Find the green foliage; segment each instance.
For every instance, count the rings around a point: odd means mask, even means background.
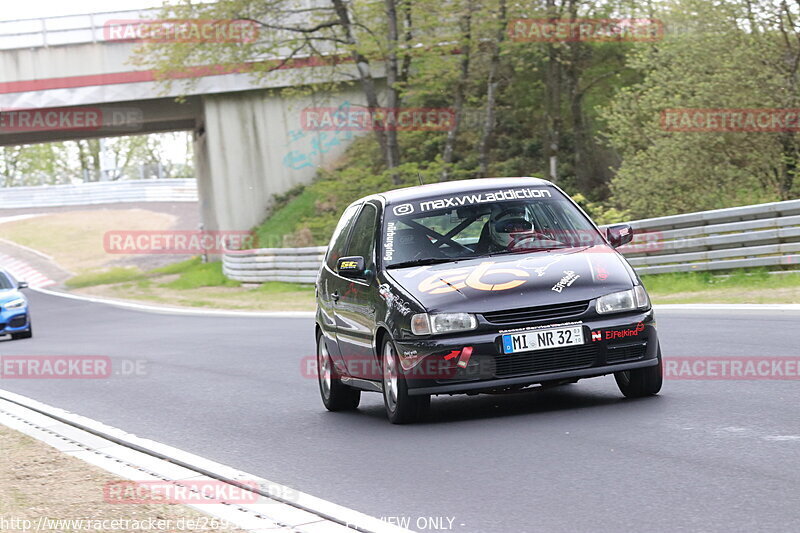
[[[271,211],[273,214],[260,226],[255,229],[254,248],[284,247],[284,237],[292,235],[302,227],[304,221],[315,215],[318,193],[313,186],[303,188],[300,193],[291,195],[291,199],[287,196],[277,201]]]
[[[189,259],[183,261],[170,264],[162,267],[158,267],[148,271],[153,274],[169,275],[170,274],[181,274],[191,270],[202,264],[202,259],[198,255]]]
[[[555,150],[559,186],[579,197],[581,205],[601,224],[634,219],[792,198],[800,194],[800,143],[795,132],[667,132],[661,125],[661,111],[674,108],[800,108],[800,33],[787,2],[676,0],[643,3],[625,0],[602,2],[553,1],[545,4],[513,3],[501,0],[456,0],[444,3],[431,0],[371,2],[356,0],[339,4],[354,24],[346,28],[334,2],[300,13],[292,0],[219,0],[211,3],[183,2],[163,8],[162,18],[247,19],[260,23],[259,38],[249,43],[152,43],[142,47],[136,61],[158,69],[167,83],[193,84],[189,69],[196,65],[216,65],[224,69],[248,63],[255,87],[285,76],[294,86],[283,91],[329,97],[342,87],[367,92],[352,74],[354,56],[377,77],[378,65],[396,53],[403,75],[383,90],[401,107],[451,108],[463,102],[462,124],[453,146],[452,162],[445,168],[443,156],[449,135],[440,131],[399,132],[400,165],[387,171],[386,156],[373,135],[355,141],[337,168],[321,170],[315,183],[277,198],[267,222],[257,229],[261,246],[324,244],[343,208],[351,201],[372,192],[416,184],[420,172],[426,182],[481,177],[480,151],[486,125],[490,71],[496,92],[494,125],[488,140],[489,176],[548,176],[551,152]],[[569,14],[583,18],[653,18],[667,22],[667,35],[657,42],[516,42],[497,33],[503,4],[509,19],[565,17]],[[321,69],[292,68],[275,72],[276,66],[292,66],[292,58],[308,57],[326,61],[335,55],[347,61],[330,61]],[[391,7],[398,8],[401,31],[397,43],[388,38]],[[282,56],[292,51],[285,65],[260,58]],[[461,70],[469,57],[466,75]]]
[[[800,103],[794,73],[784,58],[800,58],[797,39],[783,40],[775,23],[782,18],[779,8],[762,5],[764,25],[749,33],[740,28],[751,14],[745,2],[717,4],[692,0],[682,0],[665,14],[668,24],[688,28],[686,33],[669,37],[662,42],[642,46],[629,56],[628,65],[644,76],[642,81],[623,89],[602,112],[607,127],[603,134],[622,156],[622,164],[610,185],[615,203],[626,207],[637,218],[703,210],[791,198],[799,192],[794,179],[798,162],[798,137],[794,133],[742,132],[674,132],[662,128],[662,112],[667,109],[694,108],[706,109],[797,108]]]
[[[225,277],[222,272],[222,262],[216,262],[202,263],[198,262],[185,268],[178,279],[173,281],[161,284],[162,287],[174,289],[191,289],[201,287],[237,287],[241,285],[238,281],[231,280]]]
[[[631,220],[630,213],[626,210],[620,210],[614,207],[598,202],[590,202],[581,194],[579,193],[572,196],[573,200],[581,206],[597,225],[605,225],[626,222]]]

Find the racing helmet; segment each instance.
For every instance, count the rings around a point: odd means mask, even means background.
[[[527,209],[523,206],[517,205],[503,205],[492,206],[489,222],[489,233],[492,241],[495,246],[503,248],[513,247],[514,243],[519,242],[520,238],[533,233],[534,228]]]

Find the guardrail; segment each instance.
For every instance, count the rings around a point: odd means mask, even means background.
[[[723,270],[756,267],[774,267],[784,265],[800,265],[800,200],[785,201],[640,220],[631,222],[635,232],[633,242],[619,249],[640,274],[654,274],[675,272]]]
[[[319,269],[324,258],[326,246],[319,247],[289,248],[266,248],[232,252],[223,256],[223,272],[228,278],[244,282],[260,283],[266,281],[278,281],[304,283],[314,283]]]
[[[618,248],[640,274],[733,269],[751,267],[790,265],[800,265],[800,200],[786,201],[647,219],[630,222],[635,230],[633,243]],[[245,282],[281,281],[314,283],[325,254],[326,247],[308,247],[304,248],[266,248],[233,253],[223,256],[223,271],[229,278]]]
[[[45,186],[0,188],[0,210],[7,208],[54,207],[61,206],[84,205],[126,202],[198,202],[197,184],[195,179],[165,179],[163,180],[138,180],[84,183],[73,185],[53,185]]]

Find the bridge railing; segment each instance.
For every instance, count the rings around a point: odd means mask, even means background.
[[[115,21],[145,20],[157,16],[159,9],[142,9],[75,15],[70,15],[6,21],[0,22],[0,50],[51,46],[97,42],[106,40],[106,28]]]
[[[84,183],[73,185],[53,185],[45,186],[0,188],[0,210],[8,208],[20,208],[83,205],[129,202],[194,202],[199,200],[196,179],[164,179],[162,180],[134,180]]]
[[[618,248],[640,274],[655,274],[673,272],[727,270],[752,267],[777,267],[783,265],[800,266],[800,200],[793,200],[632,221],[635,232],[633,243]],[[284,281],[306,283],[313,283],[324,258],[325,247],[273,248],[249,250],[223,256],[223,271],[229,278],[245,282]]]

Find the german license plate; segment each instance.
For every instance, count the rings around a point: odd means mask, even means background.
[[[511,334],[502,335],[504,354],[524,352],[584,344],[583,329],[581,326],[571,326],[571,327],[547,329]]]

